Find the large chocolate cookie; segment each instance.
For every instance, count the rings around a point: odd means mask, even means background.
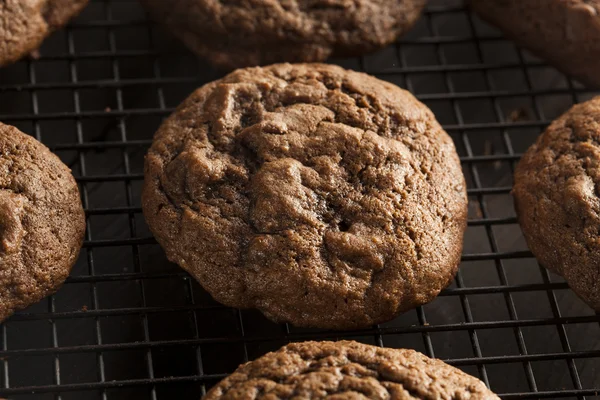
[[[401,312],[432,300],[453,278],[460,259],[467,204],[465,183],[453,142],[436,121],[431,111],[406,91],[368,75],[321,64],[280,65],[239,70],[194,92],[161,127],[146,158],[143,206],[147,222],[170,259],[191,273],[216,300],[233,307],[256,307],[273,320],[291,322],[296,325],[333,328],[361,327],[391,319]]]
[[[44,39],[54,31],[60,28],[83,9],[89,0],[0,0],[0,66],[6,65],[16,61],[40,47]]]
[[[161,22],[193,51],[209,59],[213,64],[226,69],[283,62],[300,62],[323,61],[331,55],[342,56],[360,55],[390,44],[401,34],[410,29],[419,16],[427,0],[203,0],[202,0],[141,0],[154,19]]]
[[[471,7],[485,20],[498,27],[508,36],[524,47],[551,63],[565,73],[574,76],[582,82],[595,87],[600,87],[600,27],[600,0],[469,0]]]
[[[596,311],[600,311],[600,204],[599,196],[600,174],[600,96],[592,100],[574,107],[551,124],[525,154],[517,167],[513,192],[519,220],[525,237],[531,250],[543,266],[563,276],[574,291]]]
[[[254,399],[337,399],[341,400],[362,399],[382,400],[387,399],[441,399],[496,400],[500,399],[479,380],[439,360],[429,358],[413,350],[381,348],[350,341],[335,342],[309,342],[289,344],[276,352],[269,353],[256,360],[243,365],[208,392],[203,400]]]
[[[14,128],[0,123],[0,322],[16,310],[24,308],[55,292],[65,280],[77,258],[83,239],[85,227],[85,218],[76,183],[68,167],[38,141]]]

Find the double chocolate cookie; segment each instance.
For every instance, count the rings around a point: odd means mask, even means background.
[[[0,66],[8,65],[22,58],[40,47],[44,39],[54,31],[60,28],[83,9],[89,0],[1,0],[0,5]]]
[[[427,0],[236,0],[232,1],[212,0],[141,0],[148,12],[198,55],[205,57],[216,66],[228,69],[240,67],[271,64],[278,62],[300,62],[323,61],[331,55],[340,56],[351,56],[364,54],[390,44],[400,35],[409,30],[418,18]]]
[[[540,57],[546,60],[566,74],[571,75],[590,86],[600,87],[600,27],[600,0],[470,0],[469,2],[473,10],[485,20],[501,29],[505,34]]]
[[[460,259],[467,212],[466,186],[453,142],[436,121],[431,111],[406,91],[368,75],[321,64],[278,65],[240,70],[195,91],[160,128],[146,158],[143,207],[148,224],[170,259],[191,273],[217,301],[238,308],[256,307],[274,321],[288,321],[296,325],[330,328],[361,327],[392,319],[401,312],[432,300],[453,278]]]
[[[67,277],[78,256],[83,240],[85,225],[85,218],[77,185],[68,167],[38,141],[14,128],[0,123],[0,322],[16,310],[24,308],[55,292]]]
[[[563,276],[573,290],[596,311],[600,311],[600,201],[599,197],[600,179],[600,96],[592,100],[575,106],[551,124],[525,154],[516,169],[513,193],[519,221],[530,249],[542,265]]]
[[[309,342],[289,344],[276,352],[269,353],[256,360],[243,365],[208,392],[203,400],[264,399],[376,399],[380,400],[389,399],[444,399],[499,400],[480,380],[438,360],[429,358],[413,350],[381,348],[350,341],[335,342]]]

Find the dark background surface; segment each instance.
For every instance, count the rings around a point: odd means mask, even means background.
[[[144,154],[161,120],[196,87],[220,76],[147,20],[139,5],[133,0],[95,0],[67,29],[48,38],[37,57],[0,70],[0,120],[38,137],[70,165],[79,182],[88,216],[86,245],[67,283],[56,295],[17,314],[0,326],[0,396],[19,399],[195,399],[243,361],[251,360],[290,341],[345,338],[388,347],[408,347],[445,360],[484,380],[504,398],[542,398],[595,399],[600,388],[600,318],[579,300],[559,278],[541,269],[528,251],[515,219],[510,192],[514,164],[549,121],[573,105],[594,95],[518,48],[467,12],[460,1],[433,1],[415,29],[395,45],[360,59],[332,60],[342,66],[370,73],[410,90],[431,108],[455,140],[469,185],[470,217],[460,272],[452,285],[437,300],[381,326],[358,332],[324,332],[273,324],[254,311],[240,311],[219,306],[177,266],[169,263],[149,232],[141,214],[140,199]]]

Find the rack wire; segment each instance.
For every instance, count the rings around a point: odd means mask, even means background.
[[[432,0],[424,16],[412,32],[393,45],[375,54],[355,59],[332,60],[342,66],[361,70],[407,88],[432,109],[456,143],[468,183],[469,221],[461,267],[455,281],[433,302],[372,329],[347,332],[320,331],[273,324],[255,311],[230,309],[217,304],[187,274],[168,262],[149,232],[141,214],[140,197],[144,155],[159,124],[194,88],[219,77],[219,73],[199,61],[147,19],[134,0],[92,0],[91,4],[69,27],[48,39],[37,56],[0,70],[0,121],[12,124],[47,144],[72,168],[81,188],[88,228],[84,248],[69,280],[56,295],[17,314],[0,326],[0,396],[15,399],[196,399],[239,365],[291,341],[347,338],[381,346],[414,348],[478,376],[504,399],[600,399],[600,319],[569,290],[563,280],[540,267],[528,251],[516,221],[510,193],[514,164],[546,125],[573,104],[595,95],[520,49],[469,13],[458,0]]]

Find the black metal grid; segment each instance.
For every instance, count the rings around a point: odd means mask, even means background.
[[[168,261],[149,233],[141,215],[140,190],[144,154],[160,121],[198,85],[220,76],[150,23],[134,0],[95,0],[66,30],[56,33],[44,45],[38,57],[0,70],[0,120],[17,126],[47,144],[71,167],[81,187],[88,229],[84,248],[71,276],[58,294],[12,317],[0,327],[0,396],[17,399],[197,399],[212,385],[242,363],[293,340],[349,338],[382,346],[413,348],[444,360],[482,379],[505,399],[567,398],[572,399],[600,398],[600,319],[573,294],[562,280],[538,266],[527,249],[515,219],[510,192],[514,163],[548,123],[572,104],[595,95],[510,43],[467,11],[459,0],[433,0],[416,28],[394,46],[360,59],[333,60],[345,67],[362,70],[411,90],[436,113],[437,117],[456,142],[468,183],[470,206],[463,261],[455,282],[435,301],[372,329],[349,332],[326,332],[273,324],[256,312],[228,309],[214,302],[190,277]]]

